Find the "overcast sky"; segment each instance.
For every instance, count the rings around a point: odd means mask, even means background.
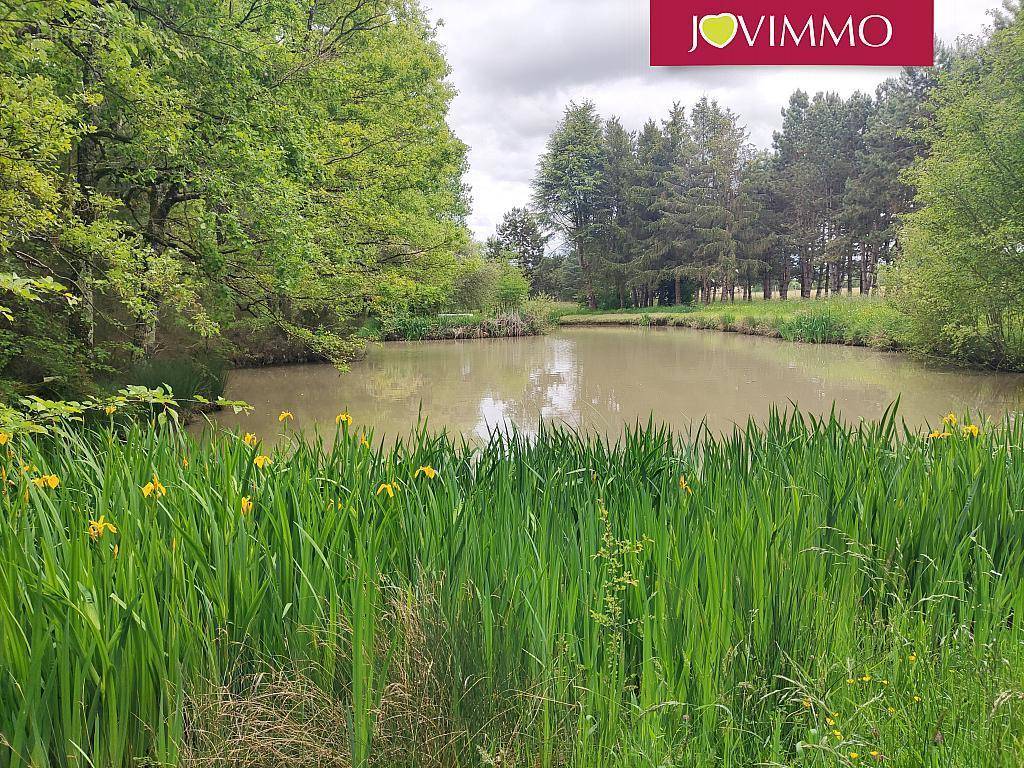
[[[674,100],[690,105],[706,93],[740,114],[756,144],[767,147],[781,120],[780,111],[793,90],[836,90],[845,95],[859,89],[870,91],[894,71],[875,68],[651,68],[649,64],[649,0],[422,0],[431,18],[444,20],[439,32],[453,70],[453,80],[458,92],[449,121],[457,134],[470,148],[470,170],[467,181],[472,188],[473,210],[469,224],[478,238],[488,237],[506,209],[529,202],[529,182],[545,141],[569,101],[591,99],[605,116],[618,115],[629,129],[639,129],[649,117],[663,118]],[[936,0],[937,32],[945,40],[983,30],[987,9],[999,5],[999,0]]]

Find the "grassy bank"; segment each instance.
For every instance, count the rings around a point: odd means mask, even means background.
[[[427,316],[408,316],[391,319],[385,323],[377,323],[364,329],[363,336],[380,341],[426,341],[495,338],[510,338],[539,335],[545,332],[549,325],[549,318],[524,307],[524,310],[505,312],[490,316],[474,313]]]
[[[891,421],[858,427],[777,418],[726,438],[681,439],[659,429],[641,430],[615,446],[557,431],[476,449],[426,434],[391,450],[370,449],[357,422],[330,449],[317,439],[273,451],[253,436],[220,435],[201,445],[172,430],[71,431],[51,437],[8,436],[3,451],[5,513],[0,521],[0,736],[11,747],[3,765],[430,766],[789,766],[1010,767],[1024,760],[1024,590],[1024,426],[985,427],[977,438],[961,424],[930,440],[904,433]]]
[[[820,300],[762,301],[743,303],[654,308],[616,313],[581,313],[563,316],[559,321],[564,325],[628,325],[685,327],[766,336],[813,343],[830,343],[896,349],[903,347],[906,336],[904,321],[897,312],[880,299],[836,297]]]

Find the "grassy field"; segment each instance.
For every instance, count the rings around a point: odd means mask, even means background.
[[[903,321],[897,312],[880,299],[853,297],[834,297],[829,299],[807,300],[738,302],[733,304],[693,305],[607,313],[585,312],[562,316],[559,321],[564,325],[644,325],[689,327],[782,338],[793,341],[846,344],[894,349],[902,347],[905,336]]]
[[[945,425],[930,439],[903,432],[892,419],[859,426],[779,417],[727,437],[679,436],[648,426],[615,445],[551,429],[535,440],[496,440],[482,449],[424,434],[388,450],[370,448],[357,422],[330,447],[313,438],[270,450],[255,436],[219,435],[200,445],[172,429],[73,430],[48,437],[4,436],[0,559],[0,744],[3,766],[366,766],[451,768],[458,766],[695,766],[862,766],[969,768],[1020,766],[1024,760],[1024,513],[1024,425]]]

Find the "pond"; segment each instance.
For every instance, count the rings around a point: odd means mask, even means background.
[[[256,406],[252,414],[219,413],[214,419],[221,425],[269,436],[282,431],[276,416],[286,410],[295,414],[294,427],[334,433],[336,414],[349,410],[357,427],[372,427],[378,440],[405,436],[424,417],[432,430],[446,429],[480,440],[491,428],[513,426],[533,434],[542,418],[617,437],[626,425],[653,416],[684,431],[705,421],[713,431],[727,430],[751,417],[764,420],[774,403],[784,408],[794,403],[807,413],[826,414],[834,407],[848,420],[876,419],[899,396],[902,417],[915,427],[937,423],[946,412],[968,410],[996,416],[1024,410],[1024,376],[928,367],[905,356],[860,348],[790,343],[772,339],[678,328],[607,327],[559,330],[548,336],[523,339],[401,343],[375,346],[345,374],[328,365],[302,365],[235,371],[230,375],[227,396]]]

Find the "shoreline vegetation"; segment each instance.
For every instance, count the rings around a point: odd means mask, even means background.
[[[906,320],[882,298],[835,297],[826,299],[753,301],[723,304],[656,307],[624,311],[566,313],[559,316],[558,323],[564,327],[609,325],[654,327],[665,326],[717,331],[776,338],[798,342],[870,347],[896,351],[906,351],[910,348],[906,341]]]
[[[614,443],[547,427],[534,439],[497,435],[483,448],[423,431],[389,449],[377,448],[358,414],[339,413],[336,442],[304,437],[289,413],[281,413],[280,428],[291,440],[274,449],[271,435],[217,433],[198,443],[163,419],[155,427],[120,410],[93,428],[51,426],[51,435],[3,435],[4,515],[0,523],[0,642],[6,650],[0,700],[6,766],[265,765],[377,766],[689,766],[752,765],[1006,768],[1024,758],[1023,556],[1017,544],[1024,534],[1024,424],[989,424],[948,415],[928,437],[902,430],[893,409],[879,422],[853,426],[791,414],[716,437],[704,431],[685,437],[649,424]]]

